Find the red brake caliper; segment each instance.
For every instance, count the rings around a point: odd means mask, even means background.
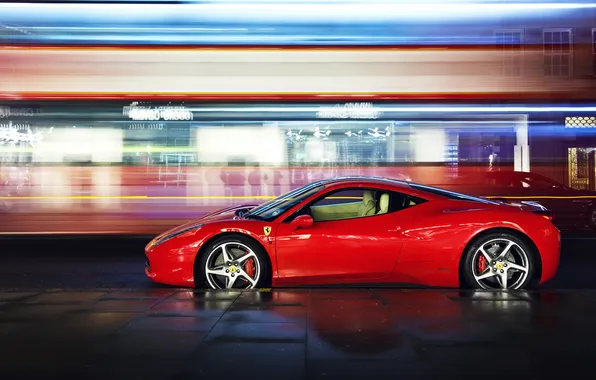
[[[244,270],[246,274],[252,278],[254,278],[255,272],[254,260],[255,259],[252,258],[248,259],[244,267]]]
[[[478,262],[478,273],[480,274],[484,272],[486,270],[488,262],[484,256],[480,256]]]

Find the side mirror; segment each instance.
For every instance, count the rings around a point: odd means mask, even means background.
[[[296,230],[300,228],[306,228],[311,227],[314,223],[314,222],[313,218],[309,215],[301,215],[292,220],[290,224],[294,230]]]

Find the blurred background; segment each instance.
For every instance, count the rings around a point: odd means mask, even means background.
[[[289,2],[280,0],[139,2],[0,3],[0,228],[1,234],[80,233],[155,234],[184,221],[230,205],[259,203],[315,180],[340,175],[377,175],[422,183],[510,202],[537,202],[554,211],[556,224],[563,230],[596,231],[596,3],[589,1],[492,1],[470,0],[432,1],[332,0]]]

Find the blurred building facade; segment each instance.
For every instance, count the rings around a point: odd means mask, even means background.
[[[352,174],[384,175],[439,186],[459,176],[480,171],[511,170],[539,173],[575,189],[596,190],[596,7],[588,2],[545,1],[528,5],[520,2],[462,1],[432,4],[405,2],[358,4],[354,2],[294,5],[255,2],[234,8],[224,3],[180,5],[113,5],[92,9],[93,5],[0,6],[0,118],[2,173],[7,213],[121,213],[170,222],[243,200],[255,202],[324,176]],[[94,13],[93,20],[81,15]]]

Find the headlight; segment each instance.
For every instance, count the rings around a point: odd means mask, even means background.
[[[155,240],[151,245],[154,247],[174,238],[178,237],[182,235],[191,231],[193,231],[202,227],[202,223],[197,225],[193,225],[183,229],[170,234],[165,235]]]

